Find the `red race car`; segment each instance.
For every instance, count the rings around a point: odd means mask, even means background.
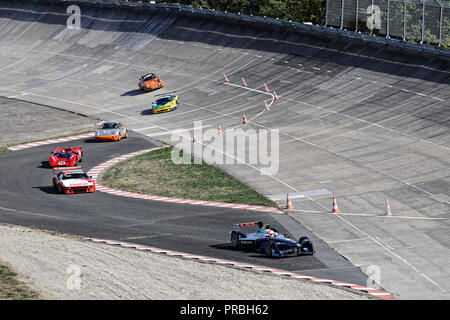
[[[51,167],[66,166],[76,166],[78,162],[82,162],[83,149],[80,147],[68,147],[64,148],[56,148],[51,154],[49,158],[49,163]]]
[[[53,168],[54,174],[53,181],[53,185],[54,189],[60,193],[72,194],[75,193],[89,193],[95,191],[95,181],[84,172],[82,167],[78,166],[79,167],[67,167]]]

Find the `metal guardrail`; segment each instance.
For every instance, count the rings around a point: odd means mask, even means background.
[[[228,21],[243,22],[282,28],[286,28],[291,30],[308,33],[326,34],[372,42],[404,48],[442,55],[450,57],[450,50],[444,49],[430,45],[404,40],[378,36],[374,34],[366,34],[361,32],[349,30],[344,30],[344,28],[336,28],[309,24],[264,17],[234,13],[222,12],[211,9],[196,8],[191,6],[174,3],[161,3],[139,2],[123,0],[53,0],[50,2],[59,2],[71,4],[99,4],[112,6],[140,7],[159,10],[166,10],[200,16],[206,16],[224,19]],[[388,0],[391,1],[415,1],[413,0]],[[327,0],[330,1],[351,1],[349,0]],[[33,0],[31,1],[42,2],[42,0]],[[423,1],[437,1],[435,0],[420,0]],[[352,0],[355,1],[365,1],[363,0]],[[374,0],[364,0],[367,1],[376,1]],[[386,1],[384,0],[375,0],[378,1]]]

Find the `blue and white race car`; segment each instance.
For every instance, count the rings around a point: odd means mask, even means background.
[[[246,223],[234,224],[234,230],[230,232],[230,237],[233,248],[237,249],[246,247],[247,248],[252,248],[258,251],[264,252],[267,257],[272,257],[281,258],[286,255],[299,255],[306,254],[313,255],[315,251],[311,240],[307,237],[301,237],[298,242],[285,236],[280,234],[276,229],[272,228],[268,225],[261,222],[250,222]],[[247,227],[250,226],[259,226],[255,233],[245,233],[239,230],[242,227]]]

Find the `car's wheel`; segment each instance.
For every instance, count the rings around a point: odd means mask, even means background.
[[[275,242],[270,241],[266,241],[264,249],[265,255],[268,257],[278,258],[280,259],[284,257],[277,247],[275,243]]]
[[[271,241],[266,241],[264,247],[264,252],[266,257],[272,257],[272,245],[273,245]]]
[[[300,236],[298,243],[302,244],[303,242],[308,241],[309,243],[309,238],[305,236],[301,237]]]
[[[128,138],[128,131],[125,131],[125,136],[124,137],[125,139]]]
[[[239,234],[233,231],[231,234],[231,243],[234,249],[238,249],[241,245],[240,238]]]
[[[313,255],[314,253],[314,249],[313,245],[311,241],[308,237],[300,237],[298,243],[302,245],[302,248],[307,248],[309,253]],[[303,250],[301,251],[305,252],[307,251]]]
[[[62,189],[60,185],[58,183],[57,185],[57,189],[58,193],[62,193]]]

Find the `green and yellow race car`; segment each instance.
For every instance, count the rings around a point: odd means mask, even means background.
[[[157,100],[152,103],[152,113],[161,113],[176,110],[179,104],[178,95],[166,94],[162,94],[164,95],[158,95],[156,96],[160,96]]]

